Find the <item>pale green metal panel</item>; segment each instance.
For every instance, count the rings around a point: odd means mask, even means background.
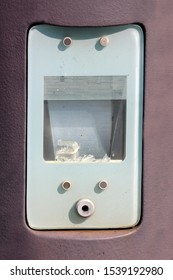
[[[142,125],[143,63],[143,34],[140,26],[132,25],[116,27],[92,28],[73,28],[44,25],[39,25],[30,29],[28,39],[28,97],[27,162],[27,220],[30,227],[36,229],[41,229],[116,228],[132,227],[138,223],[141,213],[141,186],[142,152]],[[44,129],[44,97],[47,101],[45,86],[45,77],[66,77],[71,88],[71,82],[69,77],[93,77],[125,77],[126,115],[125,148],[125,158],[118,160],[111,159],[104,161],[99,159],[94,162],[67,161],[45,160],[43,155],[44,145],[43,141]],[[85,218],[80,216],[76,210],[76,204],[78,200],[84,198],[91,200],[95,206],[95,212],[89,217]],[[83,97],[80,98],[80,90],[77,97],[67,95],[65,90],[61,89],[61,96],[59,100],[64,102],[70,100],[87,100],[87,93],[83,93]],[[116,94],[112,97],[108,94],[99,95],[99,90],[91,95],[89,100],[116,100]],[[61,40],[67,36],[71,37],[73,41],[72,45],[66,49]],[[109,44],[105,47],[101,47],[98,40],[103,36],[109,37]],[[108,187],[104,190],[99,189],[98,184],[102,179],[108,183]],[[67,192],[62,187],[63,181],[68,181],[72,184]],[[54,113],[51,125],[56,121],[56,115]],[[51,102],[47,109],[52,113]],[[102,115],[97,108],[99,115],[102,122]],[[105,105],[105,110],[109,111],[109,106]],[[59,99],[51,97],[56,103]],[[105,126],[103,133],[107,131]]]

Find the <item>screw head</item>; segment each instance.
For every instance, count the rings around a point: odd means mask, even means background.
[[[101,46],[106,47],[109,43],[109,38],[107,37],[102,37],[101,36],[100,41]]]
[[[105,189],[108,187],[108,183],[104,180],[101,180],[98,185],[100,189],[104,190]]]
[[[65,37],[63,40],[63,42],[64,46],[69,47],[72,43],[72,39],[69,37]]]
[[[71,187],[71,183],[68,181],[64,181],[62,184],[62,188],[65,190],[67,190]]]

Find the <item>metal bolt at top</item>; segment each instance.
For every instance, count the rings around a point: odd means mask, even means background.
[[[72,46],[72,39],[69,37],[65,37],[63,40],[63,42],[64,46],[69,47],[71,44]]]
[[[109,43],[109,38],[107,37],[102,37],[101,36],[100,41],[101,46],[106,47]]]

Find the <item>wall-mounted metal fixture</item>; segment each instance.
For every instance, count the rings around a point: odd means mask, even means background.
[[[47,25],[33,26],[29,31],[28,42],[28,106],[27,151],[27,220],[30,227],[36,229],[53,229],[122,228],[135,226],[140,219],[141,207],[141,180],[142,146],[143,54],[143,34],[141,28],[136,25],[119,26],[115,27],[84,28],[59,27]],[[71,37],[63,37],[67,33]]]

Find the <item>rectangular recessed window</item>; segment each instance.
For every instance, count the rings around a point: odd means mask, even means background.
[[[44,76],[44,142],[43,149],[44,159],[48,161],[66,162],[79,161],[85,162],[96,161],[124,160],[125,156],[126,115],[126,76],[62,76],[58,77],[54,76]]]

